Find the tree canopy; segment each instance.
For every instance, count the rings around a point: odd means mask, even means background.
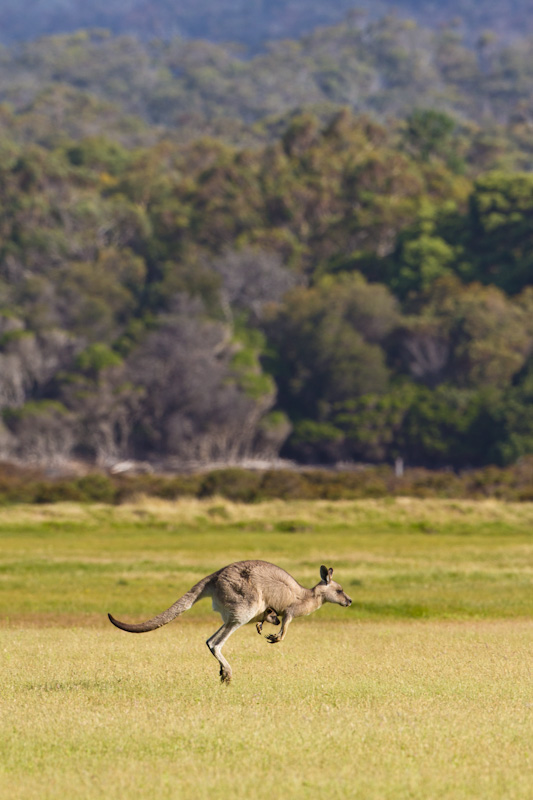
[[[452,27],[433,32],[390,16],[363,22],[355,18],[245,59],[222,45],[174,38],[149,42],[94,30],[47,38],[3,49],[0,120],[0,455],[43,462],[81,457],[103,465],[132,456],[167,464],[284,456],[308,462],[404,460],[411,464],[460,468],[511,462],[533,450],[531,406],[533,335],[533,204],[528,83],[531,55],[527,41],[472,47]]]

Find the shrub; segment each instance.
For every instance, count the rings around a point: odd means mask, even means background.
[[[260,474],[258,473],[237,468],[229,468],[215,471],[208,473],[201,482],[197,496],[202,497],[209,497],[215,495],[221,495],[233,501],[252,502],[258,499],[258,491],[261,479]]]
[[[93,501],[105,503],[114,503],[117,499],[117,489],[110,477],[100,473],[92,473],[76,480],[75,484],[81,495],[80,499],[84,501]]]

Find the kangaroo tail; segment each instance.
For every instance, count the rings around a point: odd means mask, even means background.
[[[137,624],[129,624],[116,620],[111,614],[107,614],[112,624],[119,628],[128,632],[137,633],[149,632],[158,628],[168,623],[187,610],[198,600],[207,595],[205,591],[214,575],[209,575],[194,586],[165,611],[151,619],[145,622]]]

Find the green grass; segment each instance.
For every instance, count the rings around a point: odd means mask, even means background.
[[[4,508],[0,523],[0,797],[34,800],[65,798],[210,798],[360,798],[364,800],[456,798],[530,800],[533,784],[533,505],[417,500],[268,503],[242,506],[214,499],[173,502],[143,501],[120,507],[69,504]],[[278,563],[307,586],[317,582],[320,563],[328,565],[355,601],[350,609],[327,606],[308,618],[294,621],[283,644],[271,646],[250,626],[234,634],[225,647],[235,675],[229,688],[218,685],[218,666],[203,643],[219,623],[206,601],[198,604],[179,621],[147,636],[130,636],[109,626],[105,612],[140,621],[164,609],[203,575],[232,560],[257,556]]]
[[[533,616],[533,505],[400,499],[391,501],[271,502],[255,505],[236,505],[223,501],[146,501],[121,507],[88,505],[25,506],[4,509],[0,521],[0,618],[16,624],[20,621],[71,621],[107,624],[105,612],[146,616],[167,607],[202,576],[231,561],[246,558],[263,558],[283,566],[305,585],[316,583],[321,562],[334,567],[335,575],[355,601],[349,612],[330,606],[321,611],[320,619],[376,619],[512,618]],[[205,603],[196,605],[187,615],[206,618],[210,607]]]
[[[216,683],[216,665],[203,643],[213,626],[198,621],[180,624],[149,637],[120,636],[112,630],[64,629],[10,631],[3,639],[4,660],[1,672],[0,793],[7,798],[212,798],[358,798],[362,800],[416,798],[530,799],[533,776],[533,691],[531,681],[533,626],[527,622],[430,623],[335,623],[291,627],[291,638],[273,648],[251,628],[237,634],[226,647],[237,675],[232,686],[224,688]]]

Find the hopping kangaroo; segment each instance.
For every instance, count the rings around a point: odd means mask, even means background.
[[[352,601],[339,584],[332,580],[333,569],[320,566],[320,582],[312,588],[305,588],[283,569],[270,563],[256,560],[233,563],[203,578],[168,609],[146,622],[138,624],[129,624],[121,622],[108,615],[111,622],[123,630],[134,633],[153,631],[171,621],[201,599],[208,597],[212,598],[213,609],[221,614],[223,624],[206,642],[210,651],[219,662],[221,682],[229,683],[233,671],[221,651],[223,646],[231,634],[248,622],[255,622],[274,621],[278,615],[283,619],[280,632],[266,637],[270,643],[277,643],[285,638],[289,624],[296,617],[310,614],[327,602],[336,603],[346,607],[351,605]]]

